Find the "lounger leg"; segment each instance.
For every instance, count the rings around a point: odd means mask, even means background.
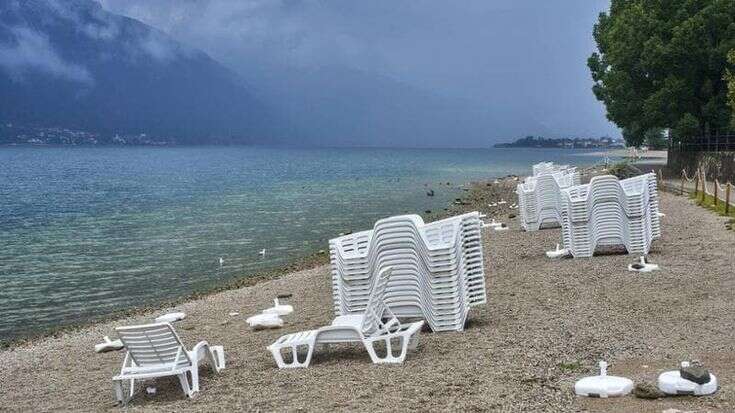
[[[183,390],[186,395],[186,396],[191,398],[193,395],[191,388],[190,388],[188,379],[186,373],[183,373],[178,375],[179,380]]]
[[[211,351],[211,355],[213,364],[216,368],[214,369],[218,372],[225,368],[225,357],[224,350],[222,346],[210,346]]]
[[[279,368],[283,368],[287,367],[283,359],[279,348],[271,348],[270,350]]]
[[[123,395],[123,391],[122,380],[115,380],[113,381],[116,398],[119,403],[126,404],[125,396]]]
[[[392,337],[400,337],[400,352],[396,357],[393,353],[393,350],[391,342],[391,337],[383,337],[375,339],[368,339],[363,342],[370,356],[373,363],[401,363],[405,360],[411,339],[410,332],[403,332]],[[374,343],[377,341],[381,341],[385,342],[386,348],[386,356],[382,358],[377,355],[374,348]]]
[[[204,355],[205,356],[199,359],[200,360],[205,357],[208,361],[212,368],[215,372],[219,372],[221,370],[221,366],[219,364],[217,360],[217,356],[214,354],[214,350],[210,347],[202,348]]]
[[[209,346],[204,340],[195,346],[189,354],[190,358],[194,359],[198,362],[206,358],[214,371],[218,372],[224,368],[225,361],[224,354],[224,350],[222,346]]]
[[[384,359],[380,358],[375,351],[374,346],[374,342],[378,340],[369,339],[371,340],[365,340],[364,343],[366,349],[373,363],[376,363],[374,364],[385,362]]]
[[[307,342],[309,343],[294,345],[286,345],[282,347],[269,347],[270,350],[279,368],[293,368],[308,367],[312,358],[314,349],[316,345],[314,341]],[[298,346],[307,345],[308,349],[306,359],[301,363],[298,358]],[[282,348],[286,348],[292,352],[292,361],[289,363],[285,362],[281,353]]]
[[[409,350],[414,350],[418,347],[419,341],[419,339],[418,334],[414,334],[409,340],[408,347]]]
[[[292,346],[293,356],[293,365],[289,367],[309,367],[310,363],[316,345],[314,341],[308,343],[295,346]],[[298,347],[303,345],[307,345],[307,353],[306,358],[303,363],[298,360]]]
[[[198,363],[194,363],[194,364],[190,372],[191,374],[192,395],[195,393],[199,392],[199,381],[198,372],[199,368]],[[214,368],[216,371],[216,366]]]
[[[307,357],[304,363],[304,367],[308,367],[310,363],[314,351],[316,346],[315,342],[312,342],[308,344],[308,350]]]
[[[135,385],[134,383],[134,379],[130,379],[129,388],[130,386],[129,393],[129,399],[133,399],[132,398],[134,394]]]

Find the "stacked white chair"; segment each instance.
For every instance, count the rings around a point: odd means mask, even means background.
[[[348,235],[330,240],[334,309],[336,316],[362,313],[367,305],[372,278],[384,268],[391,267],[393,272],[386,290],[385,301],[395,315],[402,318],[417,317],[424,318],[433,331],[463,330],[470,307],[486,303],[485,282],[481,238],[481,221],[479,213],[473,212],[426,224],[419,215],[402,215],[379,220],[371,230]]]
[[[654,173],[650,173],[627,179],[621,180],[611,175],[594,177],[589,184],[576,186],[562,190],[562,235],[565,248],[575,257],[591,257],[598,246],[624,245],[628,253],[645,255],[650,251],[652,241],[661,236],[656,177]]]
[[[538,231],[543,224],[561,224],[561,190],[576,185],[580,185],[580,174],[573,168],[566,166],[559,166],[549,162],[533,165],[534,176],[527,177],[523,182],[517,185],[516,192],[518,196],[520,226],[526,231]]]

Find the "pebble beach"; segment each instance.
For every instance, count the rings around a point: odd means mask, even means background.
[[[510,226],[509,232],[483,231],[488,304],[473,308],[465,332],[421,333],[419,346],[402,365],[373,365],[363,347],[339,345],[317,353],[308,369],[278,370],[266,347],[283,334],[328,325],[333,317],[329,265],[318,264],[251,285],[210,294],[170,307],[145,311],[123,318],[106,321],[13,345],[0,351],[0,411],[118,411],[110,378],[118,373],[124,352],[97,354],[92,349],[105,335],[114,338],[114,326],[146,323],[163,312],[184,311],[188,317],[173,325],[189,348],[202,339],[225,348],[227,367],[219,375],[204,367],[200,373],[201,392],[192,400],[185,398],[175,378],[158,379],[138,386],[138,392],[126,409],[132,411],[407,411],[662,412],[667,410],[735,412],[735,319],[732,314],[735,297],[735,232],[724,228],[726,219],[699,207],[686,197],[661,192],[663,238],[654,242],[650,260],[662,267],[660,271],[644,274],[628,272],[627,266],[638,258],[617,253],[590,258],[550,260],[544,253],[561,241],[558,227],[529,233],[520,230],[512,208],[516,181],[511,176],[497,182],[475,183],[461,201],[427,220],[468,210],[478,210]],[[654,383],[660,371],[676,369],[681,360],[697,360],[719,377],[720,389],[711,397],[680,396],[650,400],[635,398],[590,399],[574,396],[573,385],[579,378],[596,374],[599,359],[609,362],[609,374],[627,377],[637,382]],[[285,317],[283,329],[250,331],[244,319],[271,305],[275,295],[290,293],[295,313]],[[511,201],[495,208],[487,206],[501,199]],[[156,394],[146,394],[146,384],[156,386]]]

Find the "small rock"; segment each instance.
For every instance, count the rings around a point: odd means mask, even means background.
[[[516,217],[516,215],[514,214],[509,214],[508,217],[510,219],[512,219]]]
[[[661,398],[665,396],[655,385],[647,382],[641,382],[636,385],[632,393],[638,398],[645,399],[657,399]]]
[[[710,376],[709,372],[705,369],[701,367],[697,366],[691,366],[689,367],[681,368],[680,373],[682,378],[693,382],[699,384],[707,384],[710,380]]]

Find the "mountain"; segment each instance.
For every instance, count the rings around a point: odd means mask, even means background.
[[[0,5],[0,121],[27,125],[56,126],[95,131],[105,135],[144,133],[173,138],[180,143],[238,142],[269,142],[273,133],[273,125],[279,123],[273,113],[241,78],[202,52],[178,43],[163,33],[136,20],[106,12],[97,2],[90,0],[3,0]]]
[[[511,106],[501,99],[483,104],[445,96],[381,75],[342,66],[325,64],[305,67],[262,61],[255,56],[245,65],[229,62],[238,72],[233,72],[203,52],[178,42],[166,34],[137,20],[108,12],[95,0],[0,0],[0,140],[27,127],[65,128],[99,134],[98,142],[109,142],[114,135],[137,135],[145,133],[156,141],[174,141],[178,143],[270,143],[290,145],[345,146],[393,146],[416,147],[486,146],[493,138],[515,136],[528,130],[548,131],[533,119],[524,118],[526,111]]]

